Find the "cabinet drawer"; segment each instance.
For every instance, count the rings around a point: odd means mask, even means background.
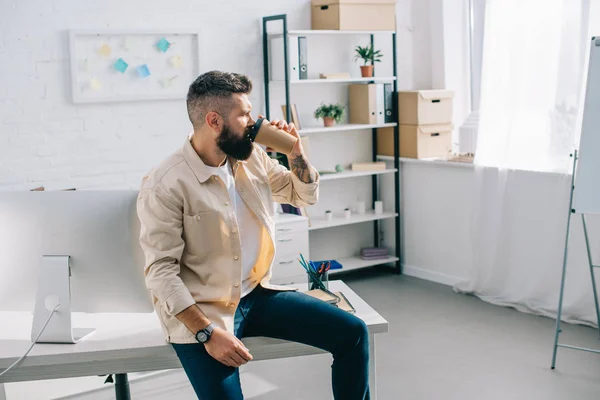
[[[308,225],[304,223],[296,223],[294,224],[276,225],[275,228],[275,234],[276,236],[293,233],[298,232],[307,232],[308,230]]]
[[[284,254],[286,255],[277,256],[274,260],[273,264],[276,269],[280,271],[284,269],[294,269],[298,271],[302,268],[298,260],[298,255],[292,254]]]
[[[281,234],[277,234],[275,238],[276,254],[295,254],[297,258],[300,252],[306,256],[309,246],[308,232],[307,231],[303,232],[298,232]]]
[[[299,262],[297,253],[295,254],[285,254],[275,257],[272,269],[272,277],[271,282],[278,284],[288,284],[300,282],[307,282],[306,274]]]

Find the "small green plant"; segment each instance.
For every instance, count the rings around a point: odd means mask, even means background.
[[[343,116],[344,112],[344,107],[340,104],[321,104],[321,106],[315,110],[314,117],[318,119],[320,118],[323,119],[327,117],[332,118],[338,123],[340,122]]]
[[[374,65],[375,62],[381,62],[381,59],[383,56],[380,50],[374,50],[373,45],[369,45],[364,47],[360,46],[356,46],[355,51],[355,61],[361,59],[363,60],[365,66],[371,64],[369,65]]]

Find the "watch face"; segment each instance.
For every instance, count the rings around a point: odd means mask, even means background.
[[[205,332],[199,332],[197,336],[198,341],[201,343],[203,343],[207,341],[208,337]]]

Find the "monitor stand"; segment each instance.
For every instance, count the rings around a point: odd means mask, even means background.
[[[95,329],[82,328],[76,329],[72,328],[71,310],[70,263],[70,256],[56,256],[43,256],[40,271],[31,335],[32,342],[42,329],[50,314],[56,305],[60,305],[50,320],[44,331],[38,339],[36,343],[60,343],[73,344],[87,338]]]

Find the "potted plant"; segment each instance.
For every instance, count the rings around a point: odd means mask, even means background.
[[[324,122],[324,126],[327,127],[333,126],[334,122],[340,123],[344,113],[344,107],[340,104],[321,104],[321,106],[315,111],[314,115],[316,119],[322,118]]]
[[[381,62],[382,54],[380,50],[375,51],[372,45],[369,45],[364,47],[360,46],[356,46],[355,51],[355,60],[363,59],[364,65],[360,67],[361,69],[361,77],[373,77],[374,62]]]

